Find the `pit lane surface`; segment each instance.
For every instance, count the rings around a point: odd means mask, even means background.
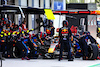
[[[82,60],[82,58],[75,58],[74,61],[69,61],[67,59],[63,59],[64,60],[58,61],[58,59],[31,59],[31,60],[21,60],[21,58],[18,58],[18,59],[5,59],[5,61],[3,60],[3,66],[2,67],[91,67],[92,66],[92,67],[100,67],[100,60]],[[92,66],[92,65],[95,65],[95,66]],[[98,64],[98,65],[97,64]],[[97,66],[96,66],[97,65]]]

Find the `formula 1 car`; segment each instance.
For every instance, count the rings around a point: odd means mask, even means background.
[[[58,39],[57,38],[49,37],[48,38],[48,39],[44,41],[45,46],[44,44],[44,46],[40,46],[42,47],[42,51],[45,51],[41,53],[45,54],[43,56],[42,54],[43,58],[48,59],[55,58],[55,51],[58,45]]]

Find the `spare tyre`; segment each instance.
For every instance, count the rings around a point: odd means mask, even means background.
[[[93,60],[97,58],[99,53],[98,46],[95,44],[90,43],[92,44],[88,45],[88,58],[91,60]]]

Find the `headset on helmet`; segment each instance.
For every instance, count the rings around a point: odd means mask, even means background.
[[[49,26],[52,26],[53,22],[51,19],[49,22]]]
[[[51,23],[53,24],[53,21],[51,19],[50,22]]]
[[[68,26],[68,21],[66,20],[63,21],[63,26],[66,26],[64,25]]]

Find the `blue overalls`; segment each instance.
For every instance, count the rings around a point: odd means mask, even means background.
[[[60,49],[59,62],[62,57],[62,54],[64,47],[67,47],[68,55],[68,59],[71,60],[72,59],[71,55],[72,57],[71,52],[71,47],[69,43],[70,38],[69,40],[69,38],[72,34],[70,29],[68,27],[64,27],[60,28],[59,32],[61,47],[60,45]]]
[[[24,49],[26,53],[26,57],[28,54],[28,48],[26,44],[24,42],[28,41],[28,39],[24,39],[22,42],[22,44],[23,44],[25,48]]]
[[[36,37],[33,37],[32,42],[33,43],[37,45],[35,41],[34,43],[34,39],[36,39]],[[37,54],[37,51],[35,51],[35,54]],[[36,47],[35,47],[36,49],[38,48]]]

